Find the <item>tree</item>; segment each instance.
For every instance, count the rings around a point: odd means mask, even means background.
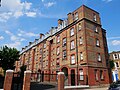
[[[110,68],[113,69],[114,67],[114,61],[112,60],[109,61],[110,65]]]
[[[18,61],[20,56],[19,53],[19,51],[15,48],[10,48],[6,46],[2,46],[4,47],[0,47],[0,68],[1,66],[4,71],[5,74],[6,70],[10,69],[14,70],[12,69],[15,69],[15,61]]]

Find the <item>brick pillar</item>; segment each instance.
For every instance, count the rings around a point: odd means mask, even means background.
[[[30,90],[30,86],[31,76],[31,71],[26,71],[25,70],[24,75],[23,88],[23,90]]]
[[[13,74],[13,70],[8,70],[7,69],[5,78],[4,83],[4,90],[11,90],[12,82]]]
[[[59,72],[58,75],[58,90],[64,90],[64,72]]]

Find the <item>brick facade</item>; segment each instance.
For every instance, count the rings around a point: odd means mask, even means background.
[[[107,62],[108,54],[106,38],[106,31],[101,27],[101,23],[99,13],[83,5],[79,8],[73,12],[68,14],[68,16],[67,20],[63,20],[59,19],[58,22],[58,27],[52,27],[50,31],[45,34],[40,34],[40,38],[37,40],[36,38],[34,42],[30,42],[29,45],[22,49],[20,59],[20,61],[16,63],[16,71],[18,71],[20,66],[24,64],[25,65],[27,65],[27,69],[32,71],[33,72],[38,72],[50,74],[55,74],[59,72],[60,71],[65,71],[65,73],[70,74],[68,75],[75,74],[74,81],[76,83],[72,83],[71,76],[68,76],[68,83],[69,85],[73,84],[77,85],[78,84],[86,84],[93,85],[108,84],[109,82],[108,67]],[[45,80],[50,80],[51,78],[46,76]],[[95,75],[100,80],[96,81],[95,79]],[[80,75],[84,75],[84,77],[80,77]],[[80,78],[84,78],[81,81]]]

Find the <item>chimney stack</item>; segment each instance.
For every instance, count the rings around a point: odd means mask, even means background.
[[[61,19],[58,20],[58,26],[59,24],[62,25],[63,20]]]
[[[40,39],[41,39],[43,35],[44,37],[44,34],[40,33]]]

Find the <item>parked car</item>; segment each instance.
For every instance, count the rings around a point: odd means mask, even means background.
[[[120,80],[117,81],[112,83],[111,83],[108,89],[109,90],[120,90]]]

